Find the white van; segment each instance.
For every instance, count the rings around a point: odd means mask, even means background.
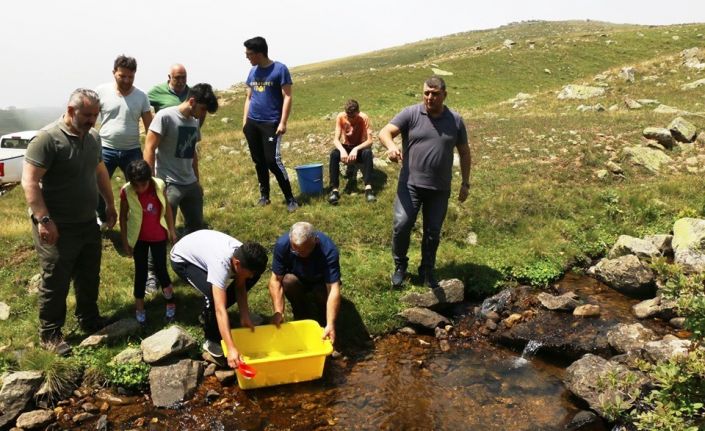
[[[0,184],[21,182],[23,162],[26,149],[31,139],[37,135],[38,131],[23,131],[0,136]]]

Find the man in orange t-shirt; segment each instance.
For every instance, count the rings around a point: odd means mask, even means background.
[[[376,199],[372,189],[371,178],[373,168],[372,135],[368,116],[359,110],[359,105],[356,100],[350,99],[345,103],[345,111],[337,114],[334,141],[335,149],[331,152],[329,170],[331,192],[328,198],[328,202],[336,206],[340,198],[339,188],[340,166],[341,161],[348,166],[361,165],[365,187],[365,197],[368,202],[374,202]],[[355,181],[354,177],[348,181]]]

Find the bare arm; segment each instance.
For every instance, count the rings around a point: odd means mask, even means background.
[[[200,181],[199,169],[198,162],[198,153],[197,149],[194,149],[194,152],[192,162],[192,167],[194,171],[197,181]]]
[[[335,323],[339,311],[341,299],[340,292],[340,282],[338,281],[326,285],[328,291],[328,295],[326,307],[326,326],[324,330],[323,338],[329,338],[332,344],[335,342]]]
[[[471,167],[471,152],[469,144],[467,142],[463,145],[458,146],[458,149],[460,161],[461,174],[462,182],[458,198],[460,202],[464,202],[467,199],[469,191],[469,179]]]
[[[243,119],[243,123],[242,121],[243,127],[244,127],[247,120],[252,93],[252,89],[248,86],[246,92],[246,96],[244,104]]]
[[[348,155],[347,150],[344,148],[343,143],[344,140],[343,135],[344,132],[338,120],[336,120],[334,139],[333,143],[335,147],[339,150],[341,156],[341,160],[345,163],[347,163],[347,159]]]
[[[112,228],[115,224],[117,220],[117,212],[116,212],[113,194],[109,173],[103,161],[100,161],[96,168],[96,179],[99,191],[106,204],[106,221],[108,228]]]
[[[144,127],[144,131],[148,131],[153,118],[153,114],[152,114],[151,110],[142,113],[141,117]]]
[[[290,84],[282,86],[283,102],[282,113],[282,117],[278,126],[277,130],[277,134],[282,134],[286,133],[287,127],[288,117],[289,119],[292,103],[292,86],[293,85]]]
[[[160,143],[161,139],[161,135],[149,129],[145,140],[144,159],[149,165],[151,167],[153,175],[155,175],[155,168],[156,150]]]
[[[175,225],[174,221],[173,212],[171,206],[168,202],[166,191],[166,187],[164,190],[164,202],[166,203],[165,214],[166,221],[168,229],[168,234],[172,245],[176,243],[177,237],[175,230]]]
[[[403,156],[397,145],[395,144],[393,139],[401,133],[400,129],[396,126],[390,123],[388,123],[379,133],[380,142],[384,145],[387,150],[387,154],[390,160],[394,162],[403,161]]]
[[[40,219],[45,216],[50,216],[48,209],[43,198],[42,192],[39,184],[47,169],[38,167],[24,161],[21,183],[24,191],[26,200],[35,219]],[[53,220],[46,224],[41,224],[37,225],[40,241],[53,246],[58,240],[59,236],[58,230]]]
[[[272,300],[273,310],[274,311],[273,322],[277,326],[284,321],[284,316],[285,306],[282,282],[283,277],[272,273],[268,286],[269,292]]]
[[[227,359],[228,365],[232,368],[237,368],[238,364],[242,361],[242,357],[234,344],[231,333],[231,328],[227,311],[227,294],[225,289],[211,284],[212,293],[214,301],[214,306],[217,324],[222,339],[227,349]],[[239,301],[238,297],[238,305],[240,306]]]

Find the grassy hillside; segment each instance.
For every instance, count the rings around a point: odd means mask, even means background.
[[[294,68],[294,107],[282,154],[287,167],[318,161],[327,166],[333,128],[331,113],[340,111],[345,100],[356,97],[377,131],[405,106],[420,102],[422,82],[435,68],[454,73],[448,77],[448,106],[461,112],[470,128],[473,155],[472,186],[469,201],[462,205],[455,200],[459,183],[456,178],[438,259],[440,277],[456,277],[465,281],[468,295],[476,297],[493,292],[505,283],[517,281],[545,285],[573,265],[583,265],[591,258],[603,254],[618,235],[668,232],[674,220],[683,215],[702,215],[705,200],[702,196],[705,152],[701,144],[668,152],[675,162],[655,175],[622,159],[621,148],[645,143],[640,132],[647,126],[665,127],[676,115],[653,113],[653,106],[628,111],[623,98],[648,98],[690,112],[704,111],[701,90],[682,91],[680,85],[705,77],[705,73],[683,67],[679,52],[703,44],[705,24],[661,27],[622,25],[593,22],[527,22],[489,30],[457,34],[358,56]],[[221,95],[225,105],[205,123],[201,151],[201,171],[206,199],[206,218],[211,227],[229,233],[242,240],[257,240],[269,247],[294,221],[307,220],[330,235],[341,249],[345,297],[354,304],[369,332],[379,333],[397,325],[399,291],[390,290],[391,207],[399,169],[393,164],[376,169],[374,181],[379,200],[369,206],[361,196],[344,195],[338,208],[329,206],[324,197],[302,198],[302,207],[294,215],[287,214],[276,184],[272,186],[273,205],[262,209],[255,206],[258,185],[241,130],[243,87],[236,86]],[[21,346],[36,340],[36,296],[25,294],[29,278],[39,270],[32,248],[22,192],[19,188],[1,197],[0,297],[12,307],[11,319],[0,323],[0,338]],[[107,311],[131,315],[132,260],[120,255],[110,241],[105,240],[100,306]],[[588,83],[605,85],[606,95],[586,101],[558,100],[555,96],[565,84]],[[198,296],[182,284],[181,322],[195,329]],[[267,316],[271,309],[263,280],[250,294],[255,310]],[[609,159],[621,164],[625,175],[599,179],[596,174]],[[619,111],[579,112],[578,104],[620,105]],[[410,269],[418,265],[420,233],[416,228],[412,238]],[[625,66],[636,67],[636,82],[625,82],[617,73]],[[523,92],[533,97],[520,107],[506,101]],[[147,311],[160,317],[162,304],[156,300]],[[469,232],[477,233],[478,245],[467,244]],[[686,116],[702,129],[702,116]],[[510,50],[502,45],[507,38],[517,42]],[[377,142],[374,152],[384,160],[384,151]],[[114,178],[116,191],[124,179]],[[161,326],[155,317],[152,328]]]

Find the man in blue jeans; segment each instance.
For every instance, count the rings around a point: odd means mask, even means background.
[[[140,139],[139,119],[143,121],[145,132],[149,128],[152,118],[149,101],[147,94],[133,85],[137,64],[134,58],[121,55],[115,59],[113,70],[114,81],[98,86],[95,91],[100,98],[101,126],[99,132],[102,149],[102,157],[111,179],[118,166],[124,174],[129,163],[134,160],[142,158]],[[105,202],[101,197],[98,201],[98,217],[101,223],[105,221]]]
[[[421,252],[421,263],[418,269],[420,278],[427,287],[434,288],[438,286],[434,272],[442,225],[446,215],[451,186],[454,148],[458,150],[460,159],[461,181],[458,199],[462,203],[468,198],[471,155],[465,124],[458,113],[447,108],[444,104],[447,95],[445,81],[435,75],[425,81],[423,88],[423,103],[408,107],[394,117],[379,133],[380,140],[387,149],[387,156],[394,162],[402,161],[396,197],[393,207],[393,230],[392,251],[395,267],[391,282],[394,287],[401,287],[406,276],[408,261],[407,253],[410,241],[410,235],[419,211],[423,210],[423,232]],[[402,134],[402,150],[398,148],[392,139]]]

